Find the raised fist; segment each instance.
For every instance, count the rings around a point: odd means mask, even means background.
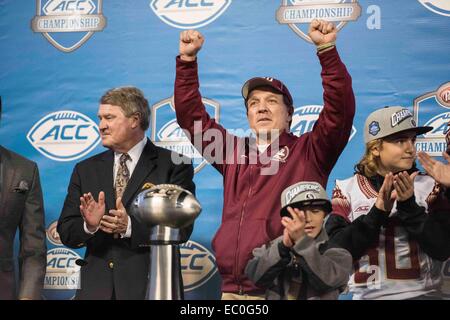
[[[190,61],[194,61],[204,42],[204,38],[202,34],[195,30],[188,30],[180,32],[180,41],[179,52],[181,60]]]
[[[331,22],[326,22],[328,21],[314,19],[310,25],[308,34],[311,39],[316,46],[322,45],[328,43],[335,42],[337,37],[337,31],[335,25]]]

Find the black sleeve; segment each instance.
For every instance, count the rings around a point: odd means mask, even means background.
[[[79,205],[80,207],[81,187],[81,181],[78,169],[78,165],[76,165],[73,171],[70,181],[67,194],[61,214],[58,221],[57,228],[58,233],[63,244],[71,248],[79,248],[85,246],[88,240],[94,237],[94,235],[87,234],[84,230],[84,221],[80,212]]]
[[[20,231],[19,273],[20,277],[18,299],[41,299],[41,292],[43,288],[46,269],[47,247],[46,248],[45,225],[43,198],[38,168],[34,163],[32,170],[33,170],[31,187],[25,201],[25,205],[19,227]]]
[[[329,236],[330,245],[338,246],[345,249],[350,252],[354,260],[358,260],[365,254],[366,250],[378,241],[381,226],[386,224],[388,219],[388,213],[380,210],[374,205],[367,215],[363,215],[359,217],[351,223],[347,221],[341,216],[334,214],[330,215],[325,225],[325,228]]]
[[[427,214],[425,208],[417,204],[414,196],[404,201],[397,203],[398,217],[411,238],[417,241],[423,251],[429,256],[434,259],[444,261],[450,257],[450,235],[449,231],[450,219],[450,213],[437,211]]]

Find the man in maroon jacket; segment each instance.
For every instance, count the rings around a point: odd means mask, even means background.
[[[242,89],[249,125],[257,138],[240,138],[231,135],[207,114],[200,95],[197,65],[197,55],[205,40],[200,33],[193,30],[183,31],[180,35],[180,55],[176,58],[175,105],[178,124],[189,134],[191,140],[202,155],[224,176],[224,202],[222,223],[212,242],[222,280],[222,299],[250,299],[263,297],[264,289],[256,287],[244,274],[244,269],[251,256],[253,249],[281,235],[283,230],[280,220],[280,196],[285,187],[301,181],[316,181],[326,188],[328,176],[347,142],[351,132],[355,106],[350,76],[340,58],[334,44],[338,33],[332,23],[316,20],[310,24],[309,35],[317,48],[319,60],[321,64],[324,93],[324,108],[312,131],[299,137],[293,135],[289,130],[294,108],[291,94],[282,82],[273,78],[253,78],[246,82]]]

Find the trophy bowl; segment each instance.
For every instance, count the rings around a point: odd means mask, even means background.
[[[143,191],[137,195],[133,203],[131,214],[140,222],[150,227],[157,225],[178,229],[186,227],[193,223],[202,210],[200,203],[190,191],[184,189],[179,186],[171,184],[159,184]]]

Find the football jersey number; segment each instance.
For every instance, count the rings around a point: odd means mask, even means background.
[[[408,242],[411,268],[397,268],[395,245],[395,228],[399,225],[398,221],[392,220],[387,226],[385,232],[385,275],[386,279],[397,280],[408,280],[420,278],[419,250],[418,245],[415,241],[409,239]],[[374,273],[364,272],[358,271],[360,270],[360,266],[359,262],[355,262],[355,268],[356,270],[354,279],[355,283],[366,283]],[[379,266],[379,252],[378,252],[380,245],[373,247],[367,250],[367,254],[369,258],[369,265],[375,266]]]

